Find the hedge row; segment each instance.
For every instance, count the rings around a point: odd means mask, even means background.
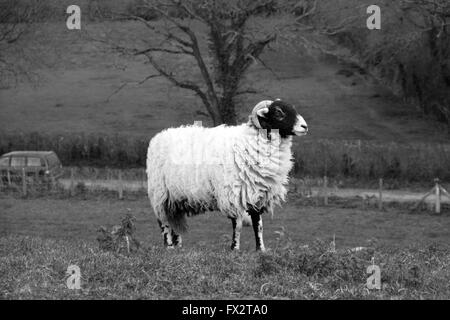
[[[331,177],[348,177],[360,179],[371,180],[379,178],[394,179],[411,182],[420,181],[430,181],[436,177],[444,181],[450,181],[450,146],[442,144],[406,144],[375,142],[371,141],[311,140],[304,139],[294,145],[294,174],[301,176],[320,177],[324,175]],[[54,135],[50,134],[32,133],[23,134],[0,133],[0,154],[16,150],[52,150],[56,152],[65,166],[84,166],[122,168],[130,168],[145,167],[149,138],[131,138],[118,135],[110,136],[105,135],[65,134]]]

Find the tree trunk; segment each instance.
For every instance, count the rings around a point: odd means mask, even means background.
[[[217,105],[212,105],[211,107],[207,108],[208,110],[208,112],[213,122],[213,126],[217,126],[223,124],[224,122],[223,116],[221,113],[219,105],[215,104]]]
[[[237,123],[237,118],[233,96],[227,96],[222,98],[221,97],[219,109],[223,120],[223,123],[229,125],[236,125]]]

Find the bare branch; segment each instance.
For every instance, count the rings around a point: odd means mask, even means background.
[[[176,79],[174,75],[170,72],[166,70],[158,64],[150,54],[146,55],[151,65],[158,71],[160,75],[164,76],[166,78],[176,86],[184,89],[188,89],[193,91],[198,95],[201,97],[205,97],[206,99],[206,94],[201,90],[199,86],[192,82],[188,81],[183,81]]]
[[[272,73],[272,74],[277,80],[281,80],[281,79],[277,73],[276,73],[274,69],[269,66],[259,57],[256,59],[260,62],[262,66]]]
[[[128,85],[128,82],[121,84],[114,92],[109,95],[105,101],[106,103],[110,101],[110,97],[111,98],[118,93],[125,87]]]
[[[166,20],[170,22],[187,35],[189,36],[190,42],[185,42],[187,41],[180,42],[180,39],[170,32],[168,32],[170,38],[174,39],[183,45],[188,46],[192,48],[192,54],[196,60],[204,81],[207,87],[207,96],[210,102],[217,106],[218,101],[213,82],[202,56],[198,43],[197,37],[190,27],[179,22],[173,18],[166,12],[157,7],[152,5],[150,7],[161,14]],[[195,90],[192,87],[187,89]],[[198,96],[201,94],[197,92]],[[203,92],[200,93],[204,94]]]
[[[192,43],[177,36],[167,30],[162,30],[157,28],[148,21],[138,16],[134,15],[124,14],[118,13],[117,15],[122,17],[125,19],[129,19],[138,21],[142,23],[153,32],[166,38],[167,39],[171,39],[186,47],[191,47]],[[156,7],[151,6],[151,8],[155,8],[156,10]]]
[[[255,89],[246,89],[244,90],[238,91],[236,92],[236,96],[250,94],[259,94],[262,92]]]
[[[276,35],[270,35],[264,39],[251,43],[243,50],[241,56],[236,58],[232,66],[235,71],[240,70],[241,74],[245,72],[251,64],[253,60],[248,58],[251,57],[255,59],[258,59],[263,50],[268,44],[276,39]]]
[[[139,85],[140,85],[147,81],[147,80],[161,76],[160,74],[155,74],[157,75],[150,75],[146,77],[142,80],[138,81],[130,81],[122,83],[116,90],[109,95],[105,101],[106,103],[109,102],[112,97],[117,94],[123,89],[130,84],[135,83],[136,83]]]
[[[351,27],[352,24],[357,21],[360,17],[358,15],[354,15],[348,17],[344,19],[337,25],[329,27],[326,28],[326,30],[322,30],[321,33],[328,36],[335,35],[342,32]]]
[[[139,85],[143,84],[145,82],[150,79],[162,76],[160,74],[156,74],[154,75],[150,75],[146,77],[142,80],[138,82]]]
[[[180,54],[193,55],[193,52],[185,49],[184,48],[180,48],[180,50],[174,50],[166,48],[156,47],[151,47],[153,48],[149,48],[136,52],[135,55],[141,55],[146,54],[152,52],[163,52],[171,54]]]
[[[154,60],[150,53],[146,55],[150,63],[158,72],[176,86],[181,88],[190,90],[194,92],[198,96],[199,96],[211,117],[216,121],[220,120],[220,114],[217,113],[217,109],[211,105],[210,98],[206,93],[202,91],[200,87],[194,83],[189,81],[183,81],[176,79],[174,75],[163,68]],[[219,119],[216,118],[219,117]]]
[[[187,26],[180,23],[175,19],[171,17],[168,13],[162,10],[155,6],[151,6],[151,8],[163,15],[165,19],[173,24],[179,29],[191,37],[193,33],[191,29]]]
[[[172,4],[181,9],[192,19],[203,21],[203,20],[199,15],[195,14],[195,12],[180,0],[171,0]]]
[[[316,12],[317,6],[317,0],[315,0],[313,5],[310,9],[303,12],[302,15],[301,15],[296,18],[296,22],[299,23],[300,23],[300,21],[310,16]]]

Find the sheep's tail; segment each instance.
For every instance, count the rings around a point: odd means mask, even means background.
[[[187,226],[186,215],[181,211],[175,210],[174,206],[170,203],[169,195],[166,189],[163,187],[160,189],[149,190],[149,196],[152,207],[156,217],[162,222],[167,222],[173,230],[177,233],[183,233],[187,231]]]
[[[154,189],[149,191],[149,196],[156,218],[162,222],[167,222],[173,230],[177,233],[183,233],[187,231],[187,223],[186,214],[182,211],[177,209],[176,205],[175,205],[170,201],[170,197],[168,192],[163,183],[160,188]]]
[[[168,223],[175,233],[183,233],[187,231],[187,222],[185,213],[177,207],[177,205],[172,202],[170,196],[169,191],[165,183],[164,170],[161,170],[161,164],[163,151],[164,149],[162,143],[157,134],[150,142],[147,154],[147,167],[148,189],[148,195],[154,212],[157,219],[163,223]]]

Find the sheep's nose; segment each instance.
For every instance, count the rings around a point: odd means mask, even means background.
[[[298,136],[301,136],[307,134],[308,131],[308,127],[305,120],[299,114],[297,117],[297,122],[293,129],[293,133]]]

